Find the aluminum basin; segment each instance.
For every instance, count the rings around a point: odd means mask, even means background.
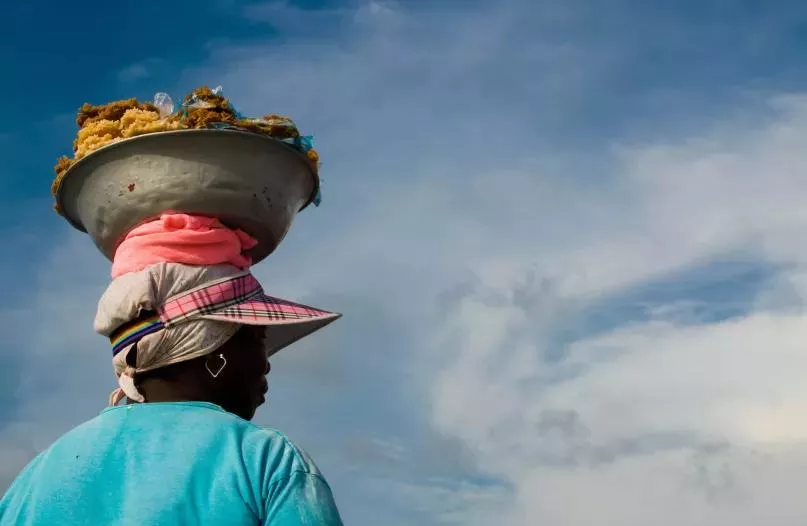
[[[147,134],[108,145],[79,160],[66,173],[57,192],[56,200],[64,217],[78,230],[88,233],[101,252],[111,261],[119,244],[131,229],[166,212],[179,212],[215,217],[228,227],[241,229],[258,240],[258,245],[248,252],[255,264],[270,255],[286,235],[296,214],[311,203],[319,186],[319,181],[304,155],[291,147],[272,138],[242,131],[211,129],[193,129]]]

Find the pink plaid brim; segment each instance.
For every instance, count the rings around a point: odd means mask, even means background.
[[[241,303],[220,309],[214,313],[202,315],[201,318],[257,326],[266,326],[265,342],[270,356],[283,348],[339,319],[341,314],[326,311],[262,294]]]
[[[217,280],[194,288],[171,297],[155,312],[147,312],[117,329],[110,337],[114,355],[146,335],[196,319],[206,319],[255,326],[266,326],[266,347],[270,355],[340,318],[339,314],[265,295],[260,283],[246,270],[236,275]]]
[[[271,325],[287,323],[294,323],[315,318],[339,318],[337,314],[308,306],[269,296],[261,293],[257,296],[236,304],[218,309],[213,313],[203,315],[204,318],[235,322],[253,325]]]

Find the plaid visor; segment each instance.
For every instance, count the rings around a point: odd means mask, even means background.
[[[139,317],[121,326],[110,335],[114,356],[124,349],[147,335],[179,324],[198,319],[207,319],[248,325],[267,326],[267,347],[270,355],[290,344],[338,319],[342,315],[264,295],[262,286],[250,272],[243,272],[234,276],[217,280],[182,293],[170,298],[156,311],[143,312]]]

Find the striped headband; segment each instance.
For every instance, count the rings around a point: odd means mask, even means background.
[[[263,290],[257,279],[248,272],[214,281],[169,298],[157,311],[144,311],[137,318],[120,326],[109,336],[113,349],[113,357],[128,346],[140,340],[145,336],[176,325],[215,313],[222,309],[243,303],[255,297],[263,295]]]

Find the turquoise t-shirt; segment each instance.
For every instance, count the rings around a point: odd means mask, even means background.
[[[100,415],[70,431],[34,459],[16,479],[0,502],[0,526],[108,525],[325,526],[342,526],[341,520],[328,485],[311,459],[279,432],[258,427],[208,402],[134,404],[105,409]]]

